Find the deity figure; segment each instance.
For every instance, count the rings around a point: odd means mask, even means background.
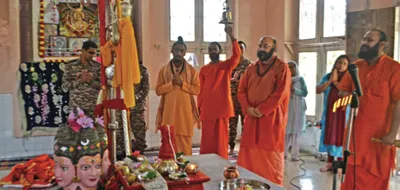
[[[101,177],[102,160],[101,156],[100,141],[97,131],[93,128],[81,128],[79,131],[78,140],[77,153],[76,157],[78,161],[76,166],[77,168],[77,175],[80,180],[80,184],[79,185],[82,190],[89,189],[97,188],[98,183]]]
[[[72,110],[68,117],[68,125],[64,125],[60,127],[55,138],[54,145],[55,176],[58,185],[64,189],[70,190],[83,189],[81,190],[94,189],[98,188],[98,183],[101,177],[102,169],[108,170],[110,163],[108,157],[108,153],[103,156],[104,163],[102,160],[102,153],[107,152],[107,140],[105,132],[103,128],[103,122],[101,118],[96,118],[95,122],[91,118],[86,116],[84,112],[79,108],[77,108],[78,112],[77,118]]]
[[[58,185],[64,189],[68,189],[75,190],[77,187],[76,178],[75,166],[76,162],[77,136],[70,126],[64,125],[59,128],[57,133],[55,137],[54,146],[54,158],[55,166],[54,166],[56,181]]]
[[[96,129],[100,142],[101,155],[102,159],[102,164],[101,168],[103,172],[103,178],[106,178],[108,173],[108,170],[111,164],[109,157],[108,142],[108,140],[106,132],[104,128],[105,127],[100,126],[96,128]]]
[[[75,9],[70,6],[68,2],[67,4],[69,9],[73,11],[72,16],[73,17],[68,19],[72,30],[81,32],[81,31],[85,30],[86,26],[87,22],[86,24],[84,20],[85,18],[85,14],[83,11],[83,7],[82,3],[80,3],[80,7]]]
[[[60,31],[61,35],[69,37],[89,37],[93,36],[95,32],[94,29],[97,15],[93,15],[97,12],[89,7],[91,5],[85,5],[81,2],[79,2],[79,7],[75,8],[70,5],[69,1],[66,1],[66,7],[64,4],[60,5],[60,12],[62,24]]]

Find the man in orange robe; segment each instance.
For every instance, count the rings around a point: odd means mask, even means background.
[[[225,26],[225,32],[229,35],[232,42],[232,56],[228,59],[224,61],[220,61],[219,58],[222,48],[218,42],[211,42],[208,48],[208,51],[211,61],[208,65],[203,66],[200,71],[200,85],[201,89],[198,98],[198,103],[200,111],[200,118],[202,122],[202,133],[200,149],[200,154],[204,154],[215,153],[226,159],[228,158],[228,134],[229,118],[234,116],[234,112],[230,88],[230,83],[232,71],[235,69],[239,62],[241,51],[237,40],[233,35],[232,26]]]
[[[386,34],[379,30],[374,29],[366,33],[363,39],[358,57],[362,58],[354,63],[358,68],[358,73],[363,93],[363,96],[359,97],[359,107],[358,114],[355,120],[350,141],[350,150],[354,155],[349,156],[346,172],[345,181],[340,188],[343,190],[354,189],[373,190],[384,190],[388,189],[391,171],[394,167],[395,155],[395,147],[386,145],[392,145],[396,137],[400,122],[400,64],[383,53],[387,40]],[[351,76],[347,73],[338,85],[339,89],[345,92],[351,92],[355,89],[353,83]],[[380,143],[371,142],[371,138],[380,138],[384,144]],[[356,137],[352,140],[353,135]],[[354,171],[356,176],[354,177]]]
[[[260,39],[257,55],[259,59],[256,63],[250,65],[244,74],[239,85],[238,98],[243,110],[246,114],[238,158],[237,164],[279,185],[283,186],[284,167],[284,143],[287,120],[289,99],[290,94],[291,74],[288,64],[279,59],[275,53],[276,47],[276,39],[270,36],[266,36]]]
[[[194,96],[195,96],[199,93],[200,89],[199,77],[197,72],[184,58],[187,48],[181,37],[179,37],[172,47],[171,53],[174,55],[173,59],[160,70],[157,81],[156,94],[161,97],[159,108],[157,114],[156,124],[158,128],[165,125],[170,125],[174,126],[175,138],[177,152],[182,152],[186,155],[192,155],[192,145],[193,127],[197,126],[200,127],[199,122],[199,115]]]

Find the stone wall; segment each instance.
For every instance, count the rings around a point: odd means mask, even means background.
[[[359,50],[362,38],[367,31],[374,28],[380,29],[386,33],[388,38],[388,42],[387,46],[385,50],[388,56],[393,57],[394,51],[394,38],[395,16],[395,8],[386,8],[382,9],[368,10],[356,12],[351,12],[347,13],[346,39],[346,52],[350,57],[351,62],[357,60],[357,54]]]

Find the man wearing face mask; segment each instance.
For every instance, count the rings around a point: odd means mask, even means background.
[[[203,66],[200,71],[200,85],[201,89],[198,97],[198,101],[200,112],[200,118],[202,122],[202,133],[200,149],[200,154],[204,154],[215,153],[226,159],[228,158],[228,136],[229,118],[234,116],[234,111],[231,96],[230,86],[232,71],[235,69],[239,62],[240,56],[240,48],[236,38],[233,35],[233,31],[232,26],[225,26],[225,30],[232,42],[232,56],[228,59],[224,61],[219,61],[219,54],[221,53],[222,49],[221,45],[217,42],[213,42],[209,44],[208,51],[211,61],[208,65]]]
[[[284,164],[284,144],[290,94],[291,78],[291,72],[287,64],[277,57],[275,52],[277,47],[275,38],[271,36],[265,36],[260,39],[257,55],[259,59],[256,63],[250,65],[245,72],[239,84],[238,97],[240,103],[245,114],[245,119],[237,164],[277,184],[283,186]]]
[[[184,57],[186,53],[187,47],[182,38],[183,37],[178,37],[178,41],[173,44],[171,51],[173,57],[171,61],[163,67],[161,69],[158,76],[156,88],[156,94],[161,97],[156,120],[156,125],[157,129],[165,125],[169,125],[174,126],[175,138],[177,152],[182,152],[186,155],[192,155],[192,145],[193,127],[195,126],[200,127],[198,109],[194,97],[200,92],[200,85],[197,71],[186,61]]]
[[[354,122],[353,131],[355,138],[351,134],[350,145],[350,151],[357,155],[350,155],[347,165],[345,180],[341,187],[342,190],[354,189],[380,189],[384,190],[389,188],[389,184],[391,169],[395,167],[394,163],[396,152],[395,147],[391,146],[396,138],[400,124],[400,63],[385,55],[384,50],[387,41],[387,37],[385,33],[380,30],[374,29],[369,31],[364,35],[358,57],[361,59],[354,62],[358,68],[358,75],[360,80],[360,84],[363,92],[363,96],[359,97],[359,105],[358,114]],[[337,84],[339,89],[345,92],[350,93],[355,90],[352,79],[349,73],[346,73],[342,80]],[[379,139],[384,143],[371,142],[371,138],[375,138]]]
[[[84,42],[82,48],[81,54],[79,59],[73,60],[66,64],[65,67],[62,80],[62,87],[64,91],[69,91],[69,109],[74,111],[78,107],[84,110],[87,115],[94,118],[93,112],[96,104],[98,93],[100,90],[101,85],[100,82],[100,64],[92,59],[96,56],[97,45],[94,42],[89,40]]]

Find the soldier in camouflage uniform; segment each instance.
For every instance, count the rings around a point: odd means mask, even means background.
[[[232,99],[234,106],[235,116],[231,118],[230,117],[229,132],[229,142],[230,150],[229,154],[233,154],[235,145],[235,141],[237,134],[237,126],[239,121],[239,117],[240,115],[241,124],[243,127],[244,116],[239,102],[237,98],[238,89],[239,83],[241,77],[244,73],[246,69],[251,63],[251,61],[245,58],[244,55],[246,48],[246,44],[242,41],[237,42],[239,43],[241,50],[241,54],[240,61],[237,67],[233,70],[232,74],[231,85],[231,93]]]
[[[145,121],[146,103],[146,99],[150,90],[149,77],[147,70],[147,68],[141,63],[143,62],[139,62],[139,64],[141,75],[141,79],[139,84],[135,85],[136,101],[136,105],[135,107],[131,109],[131,115],[130,119],[131,123],[132,131],[136,140],[135,145],[133,148],[138,151],[140,151],[143,155],[143,152],[147,146],[146,143],[146,131],[147,129]]]
[[[96,103],[97,97],[101,87],[100,80],[100,63],[93,61],[93,57],[96,55],[97,45],[93,42],[89,40],[83,43],[81,54],[79,59],[73,60],[66,64],[62,80],[62,87],[64,91],[69,91],[69,110],[73,110],[76,111],[76,108],[79,107],[84,111],[87,116],[94,117],[94,110]]]
[[[139,84],[135,85],[136,107],[131,108],[130,119],[130,123],[131,129],[135,139],[132,144],[133,151],[140,151],[143,155],[143,152],[147,146],[146,143],[146,130],[147,130],[145,121],[146,101],[150,88],[149,81],[149,77],[146,66],[143,66],[142,62],[139,62],[139,66],[141,74],[141,80]],[[122,111],[117,110],[116,114],[117,120],[119,127],[117,131],[117,156],[118,160],[122,160],[125,156],[125,148],[123,132],[122,115]]]

